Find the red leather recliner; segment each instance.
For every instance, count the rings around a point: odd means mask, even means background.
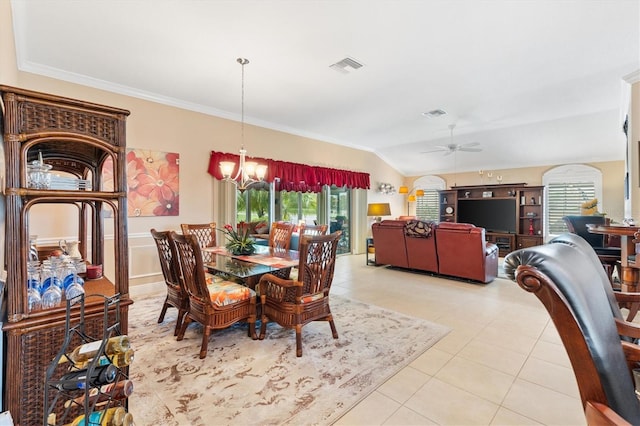
[[[405,234],[404,230],[406,221],[402,220],[386,220],[372,224],[372,235],[374,240],[375,252],[375,259],[377,264],[385,264],[399,267],[408,268],[407,251],[405,240]]]
[[[436,229],[437,252],[440,274],[470,279],[486,283],[490,282],[498,276],[498,248],[496,244],[486,242],[484,228],[479,228],[472,224],[441,222]]]
[[[434,223],[418,220],[411,220],[406,223],[405,228],[405,239],[407,252],[408,268],[437,273],[439,272],[436,244],[435,230],[437,225]],[[414,228],[423,232],[413,232]]]

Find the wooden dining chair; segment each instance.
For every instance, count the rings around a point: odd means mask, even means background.
[[[279,250],[289,250],[291,242],[291,239],[295,225],[291,223],[287,222],[274,222],[271,226],[269,237],[269,247]]]
[[[341,231],[329,235],[305,236],[301,238],[300,249],[299,273],[297,279],[283,279],[271,274],[262,275],[258,285],[258,291],[260,295],[262,312],[261,320],[260,339],[264,339],[266,332],[266,326],[269,321],[274,321],[283,327],[296,329],[296,353],[298,357],[302,356],[302,330],[303,326],[313,321],[325,321],[329,322],[333,337],[337,340],[338,336],[329,304],[329,295],[334,273],[336,254]]]
[[[202,342],[199,357],[204,359],[207,354],[208,341],[212,330],[226,328],[240,321],[247,321],[249,325],[248,335],[255,339],[256,303],[255,291],[236,283],[226,281],[207,283],[200,247],[194,235],[181,235],[171,231],[170,238],[173,255],[180,260],[181,274],[181,282],[188,295],[189,301],[189,306],[176,340],[182,340],[189,324],[194,321],[202,324],[203,328]]]
[[[158,323],[163,323],[167,308],[172,307],[178,309],[178,312],[174,334],[177,335],[181,326],[184,315],[188,308],[188,296],[186,292],[182,287],[180,280],[180,267],[178,258],[174,257],[171,248],[169,231],[157,231],[151,228],[150,232],[156,244],[158,252],[161,268],[166,286],[167,294],[158,319]]]
[[[209,247],[214,247],[217,245],[216,240],[216,222],[200,224],[181,224],[182,233],[186,235],[194,235],[196,238],[201,249]],[[207,263],[212,261],[214,254],[209,252],[203,252],[203,260]]]
[[[328,229],[328,225],[324,224],[318,225],[310,225],[304,224],[299,227],[299,234],[301,238],[304,235],[309,235],[313,236],[318,235],[325,235]]]

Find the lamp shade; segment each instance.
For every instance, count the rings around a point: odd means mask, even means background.
[[[390,203],[370,203],[368,205],[367,216],[387,216],[391,215],[390,208]]]
[[[409,188],[406,186],[400,186],[398,192],[398,193],[403,194],[407,194],[409,192]]]

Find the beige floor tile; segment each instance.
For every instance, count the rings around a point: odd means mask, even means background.
[[[458,356],[471,360],[483,365],[511,375],[516,376],[526,361],[527,355],[518,352],[514,350],[502,348],[482,341],[474,340],[464,347],[458,354]]]
[[[518,414],[505,408],[501,407],[496,414],[494,418],[491,423],[492,426],[529,426],[542,425],[534,420]]]
[[[548,342],[562,345],[561,339],[552,321],[550,321],[540,337],[540,340]]]
[[[435,378],[428,382],[411,398],[403,405],[419,414],[443,425],[488,425],[500,406]]]
[[[378,392],[373,392],[337,421],[333,425],[342,426],[347,426],[366,425],[370,426],[377,425],[381,425],[395,412],[400,408],[401,404]]]
[[[528,320],[524,314],[522,309],[520,313],[511,315],[505,312],[505,315],[501,315],[492,322],[488,327],[509,333],[518,334],[526,336],[537,340],[543,332],[548,321],[548,319],[540,320],[540,317],[534,315],[537,321]],[[518,320],[514,322],[514,318],[518,318]]]
[[[517,379],[504,400],[502,406],[521,415],[547,425],[560,425],[569,426],[586,424],[580,399],[573,398],[564,394],[550,389],[521,379]]]
[[[576,380],[572,369],[542,360],[536,358],[530,357],[526,362],[518,378],[520,378],[562,393],[575,398],[580,398]]]
[[[400,403],[404,403],[432,377],[412,367],[406,367],[399,372],[378,388],[377,391]]]
[[[432,376],[436,374],[454,355],[448,352],[443,351],[437,348],[432,347],[411,363],[410,366],[424,373]]]
[[[413,426],[432,425],[436,425],[438,424],[425,417],[403,406],[398,409],[384,424],[386,426]]]
[[[558,343],[552,343],[547,341],[539,340],[536,344],[531,353],[531,357],[539,359],[559,365],[569,368],[571,368],[570,360],[563,345]]]
[[[504,398],[516,376],[510,375],[458,356],[456,356],[443,367],[435,376],[436,378],[454,386],[458,387],[479,397],[495,403],[500,404]]]
[[[454,329],[450,332],[444,337],[436,343],[433,347],[451,354],[456,354],[460,352],[469,342],[469,341],[475,337],[477,333],[474,331],[467,330],[458,328],[459,329]]]
[[[515,351],[524,354],[529,354],[533,348],[537,340],[537,339],[517,333],[509,332],[493,327],[490,325],[485,328],[476,338],[477,341],[482,342],[502,348]]]

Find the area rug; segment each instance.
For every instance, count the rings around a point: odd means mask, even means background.
[[[295,351],[295,332],[269,323],[265,340],[253,340],[247,336],[247,324],[239,324],[228,329],[213,332],[209,342],[207,357],[201,361],[198,357],[202,336],[202,327],[191,323],[182,342],[177,342],[173,334],[177,310],[170,308],[163,323],[158,324],[157,320],[164,298],[158,297],[135,301],[129,312],[129,336],[135,351],[135,359],[130,368],[130,378],[134,383],[134,391],[129,400],[129,408],[138,425],[228,425],[331,424],[385,381],[420,355],[450,331],[447,327],[338,296],[331,296],[331,305],[339,336],[334,340],[327,322],[312,323],[303,328],[303,356],[297,359]]]

